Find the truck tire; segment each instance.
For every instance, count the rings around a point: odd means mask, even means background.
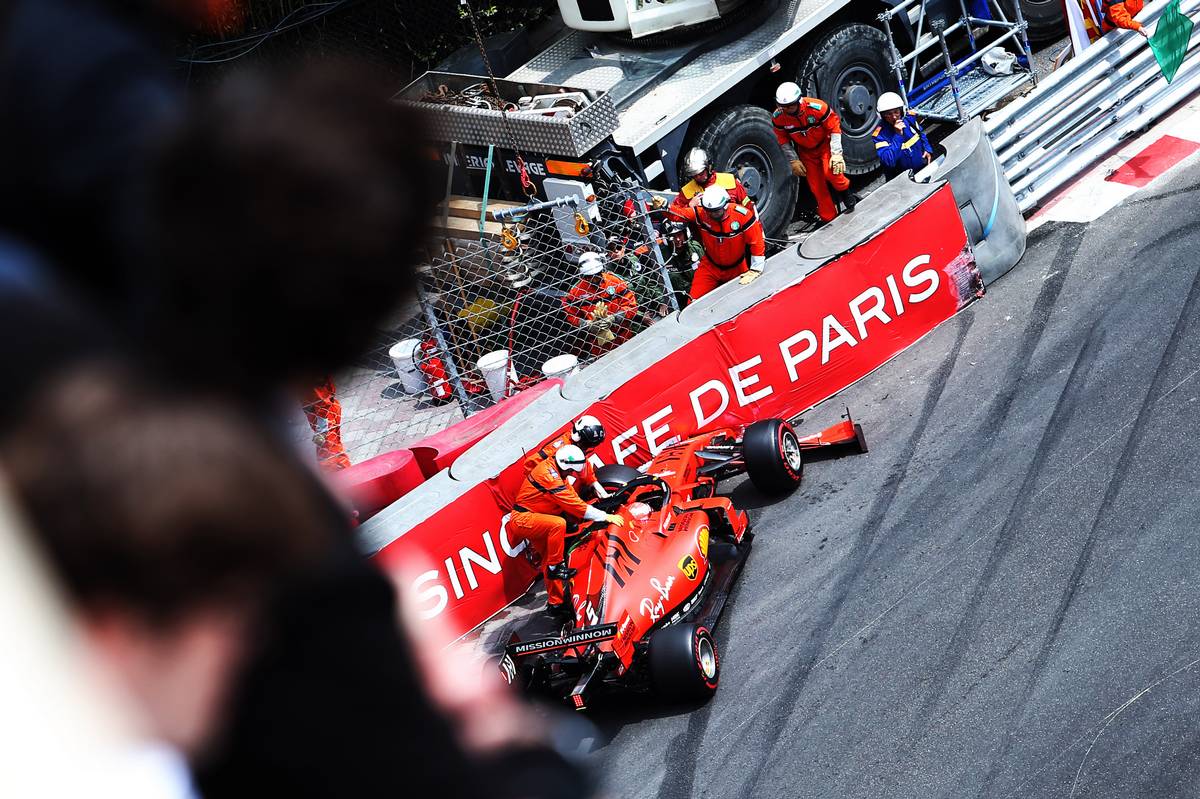
[[[719,681],[719,655],[711,633],[704,627],[689,622],[670,626],[655,631],[650,638],[648,656],[651,679],[656,695],[668,701],[707,699],[716,692]]]
[[[801,481],[803,473],[803,461],[798,439],[791,425],[780,419],[769,419],[756,422],[748,426],[744,432],[742,443],[742,454],[748,476],[756,488],[768,495],[778,495],[794,489]]]
[[[1022,13],[1028,25],[1027,35],[1031,43],[1042,43],[1055,41],[1067,34],[1063,6],[1061,0],[1020,0]],[[1011,21],[1014,18],[1010,11],[1012,0],[1005,3],[1005,11]]]
[[[787,225],[791,222],[798,194],[798,182],[791,174],[789,160],[775,139],[770,113],[756,105],[738,105],[723,110],[710,121],[692,145],[706,150],[718,171],[728,171],[739,175],[752,197],[766,237],[776,239],[785,238]]]
[[[796,81],[806,96],[816,96],[828,102],[841,118],[843,147],[848,175],[859,175],[874,171],[879,165],[871,135],[880,122],[876,108],[878,98],[883,92],[896,90],[895,76],[890,72],[889,44],[886,35],[875,27],[860,23],[853,23],[833,28],[817,40],[800,59]]]

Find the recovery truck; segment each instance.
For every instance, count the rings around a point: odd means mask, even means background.
[[[533,200],[587,192],[589,170],[596,168],[655,190],[679,190],[678,167],[683,153],[694,146],[706,149],[719,170],[737,172],[753,197],[768,237],[780,238],[794,215],[799,188],[773,135],[770,112],[775,86],[794,79],[806,94],[827,100],[841,117],[847,170],[852,175],[864,175],[877,168],[871,134],[879,122],[875,101],[884,91],[900,91],[914,111],[929,120],[961,122],[1035,80],[1029,65],[1029,41],[1050,39],[1063,31],[1060,0],[759,0],[558,0],[566,33],[506,77],[428,72],[400,92],[397,100],[422,105],[437,140],[455,146],[442,152],[452,171],[452,193],[480,197],[487,191],[492,198]],[[1001,45],[1008,50],[1007,71],[988,68],[988,54]],[[490,106],[480,94],[496,94]]]

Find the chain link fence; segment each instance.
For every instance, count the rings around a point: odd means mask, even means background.
[[[629,182],[589,197],[572,194],[547,202],[489,204],[481,237],[441,237],[437,250],[419,267],[421,278],[418,296],[399,312],[368,353],[352,369],[334,377],[340,413],[341,442],[352,463],[411,444],[552,377],[565,377],[680,308],[690,282],[695,250],[684,233],[673,232],[666,223],[665,200]],[[442,213],[479,226],[479,201],[453,197]],[[586,252],[603,256],[603,273],[584,278],[579,265]]]

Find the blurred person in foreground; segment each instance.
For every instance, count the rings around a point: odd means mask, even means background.
[[[234,677],[260,633],[260,612],[288,577],[308,567],[325,548],[329,529],[320,522],[320,504],[303,489],[303,469],[238,413],[222,407],[155,392],[114,367],[94,367],[52,384],[40,398],[36,411],[0,447],[0,460],[18,507],[26,514],[32,537],[61,584],[99,681],[130,710],[142,738],[186,757],[198,755],[217,729]]]
[[[145,362],[181,391],[234,400],[270,426],[282,401],[347,366],[372,343],[392,309],[407,298],[415,283],[414,259],[435,196],[417,122],[403,107],[388,102],[389,88],[355,68],[329,65],[234,77],[196,105],[162,152],[151,186],[153,261],[163,265],[143,287],[145,315],[137,321]],[[335,533],[319,568],[295,581],[271,608],[269,635],[238,687],[229,727],[198,773],[204,796],[367,797],[409,795],[520,797],[587,795],[578,770],[547,744],[542,722],[483,700],[469,707],[447,705],[444,674],[419,672],[408,641],[400,634],[395,591],[387,579],[358,552],[345,512],[311,474],[309,491],[326,499],[319,520]],[[526,734],[478,746],[469,731],[490,717]],[[424,658],[451,672],[449,654]]]

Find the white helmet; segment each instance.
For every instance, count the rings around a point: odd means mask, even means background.
[[[798,102],[802,95],[799,85],[793,82],[784,82],[778,87],[775,94],[776,103],[781,106],[793,104]]]
[[[722,209],[730,202],[730,197],[726,189],[718,185],[713,185],[706,188],[702,194],[701,199],[701,204],[704,209],[711,211]]]
[[[584,453],[581,448],[573,444],[569,444],[558,449],[555,453],[555,460],[557,465],[561,470],[568,471],[582,471],[586,462]]]
[[[885,92],[878,98],[877,107],[877,111],[881,114],[886,111],[899,109],[904,111],[904,102],[900,95],[894,92]]]
[[[711,162],[705,150],[697,148],[693,148],[685,155],[683,169],[683,175],[690,179],[705,171],[711,167]]]
[[[592,449],[602,443],[605,437],[605,430],[601,422],[596,417],[589,415],[584,415],[574,422],[571,436],[572,440],[583,448]]]
[[[579,271],[582,276],[593,276],[601,273],[604,269],[605,260],[602,254],[594,252],[584,252],[579,259]]]

